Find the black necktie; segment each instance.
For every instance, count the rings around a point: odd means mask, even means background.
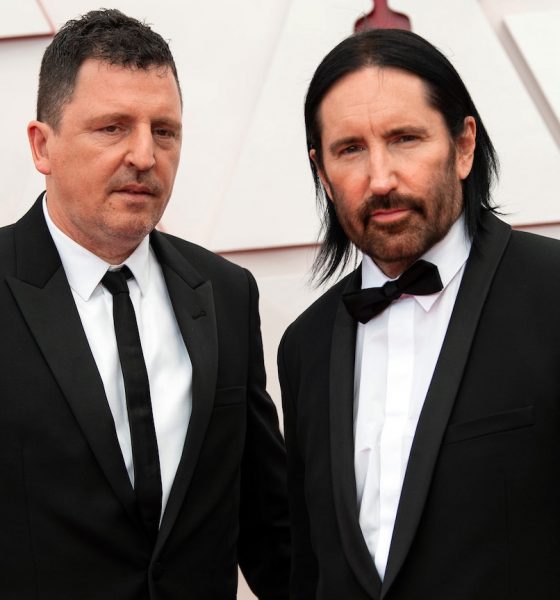
[[[388,307],[390,303],[404,294],[417,295],[428,295],[441,291],[443,287],[437,267],[433,264],[423,260],[419,260],[401,274],[397,280],[386,282],[382,287],[362,289],[358,291],[345,293],[342,298],[349,313],[356,319],[364,324]]]
[[[140,512],[149,532],[153,540],[157,536],[161,511],[162,493],[161,477],[157,441],[151,404],[148,375],[143,355],[135,313],[129,294],[127,280],[133,276],[128,267],[124,266],[121,269],[107,272],[100,283],[113,295],[113,315],[118,351],[123,375],[131,439],[134,470],[134,488]]]

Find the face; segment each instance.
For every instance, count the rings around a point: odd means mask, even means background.
[[[80,67],[72,99],[64,106],[60,123],[56,131],[45,123],[34,121],[27,127],[36,168],[46,176],[48,211],[55,224],[77,242],[104,259],[116,264],[128,256],[159,221],[170,197],[179,161],[181,142],[181,102],[174,76],[168,68],[152,67],[146,70],[127,68],[89,59]]]
[[[464,130],[457,140],[451,139],[442,115],[428,104],[426,89],[421,79],[404,71],[387,68],[368,67],[345,76],[326,94],[320,106],[322,164],[318,164],[315,150],[311,153],[326,191],[335,208],[340,223],[349,239],[361,250],[372,258],[389,277],[397,276],[444,236],[462,211],[462,181],[469,174],[472,164],[475,142],[475,123],[472,117],[466,117]]]

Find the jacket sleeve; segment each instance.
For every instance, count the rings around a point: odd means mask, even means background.
[[[308,512],[305,496],[305,463],[299,447],[298,440],[297,412],[295,404],[295,395],[293,391],[294,380],[296,376],[294,369],[290,371],[286,357],[294,359],[295,347],[292,352],[287,351],[290,328],[284,335],[279,347],[278,360],[279,376],[282,394],[282,401],[284,420],[284,433],[286,441],[288,457],[288,491],[292,540],[292,567],[290,581],[290,600],[312,600],[316,598],[318,572],[317,561],[311,543],[310,528]]]
[[[256,283],[252,275],[246,270],[249,286],[250,308],[249,312],[250,348],[247,389],[247,421],[246,440],[242,463],[241,484],[240,529],[238,548],[240,567],[251,589],[260,600],[287,600],[290,568],[290,538],[286,482],[286,454],[284,442],[280,433],[277,413],[274,404],[266,391],[266,379],[258,307],[258,292]]]

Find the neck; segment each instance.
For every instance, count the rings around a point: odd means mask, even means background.
[[[387,262],[376,260],[372,258],[375,263],[384,274],[391,279],[395,279],[399,276],[415,262],[419,258],[416,257],[412,259],[404,259],[399,261]]]

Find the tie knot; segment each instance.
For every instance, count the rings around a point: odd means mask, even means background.
[[[127,280],[132,278],[133,276],[129,268],[126,265],[116,270],[108,270],[103,277],[101,281],[102,284],[113,296],[117,294],[124,293],[128,294],[129,290]]]
[[[402,294],[396,281],[387,281],[381,288],[381,293],[388,299],[393,300],[397,298]]]
[[[402,294],[417,295],[428,295],[441,291],[443,287],[437,266],[424,260],[419,260],[410,267],[396,280],[386,282],[382,287],[368,288],[352,292],[343,293],[343,301],[350,315],[362,323],[366,323],[372,318],[387,308],[391,302],[399,298]]]

